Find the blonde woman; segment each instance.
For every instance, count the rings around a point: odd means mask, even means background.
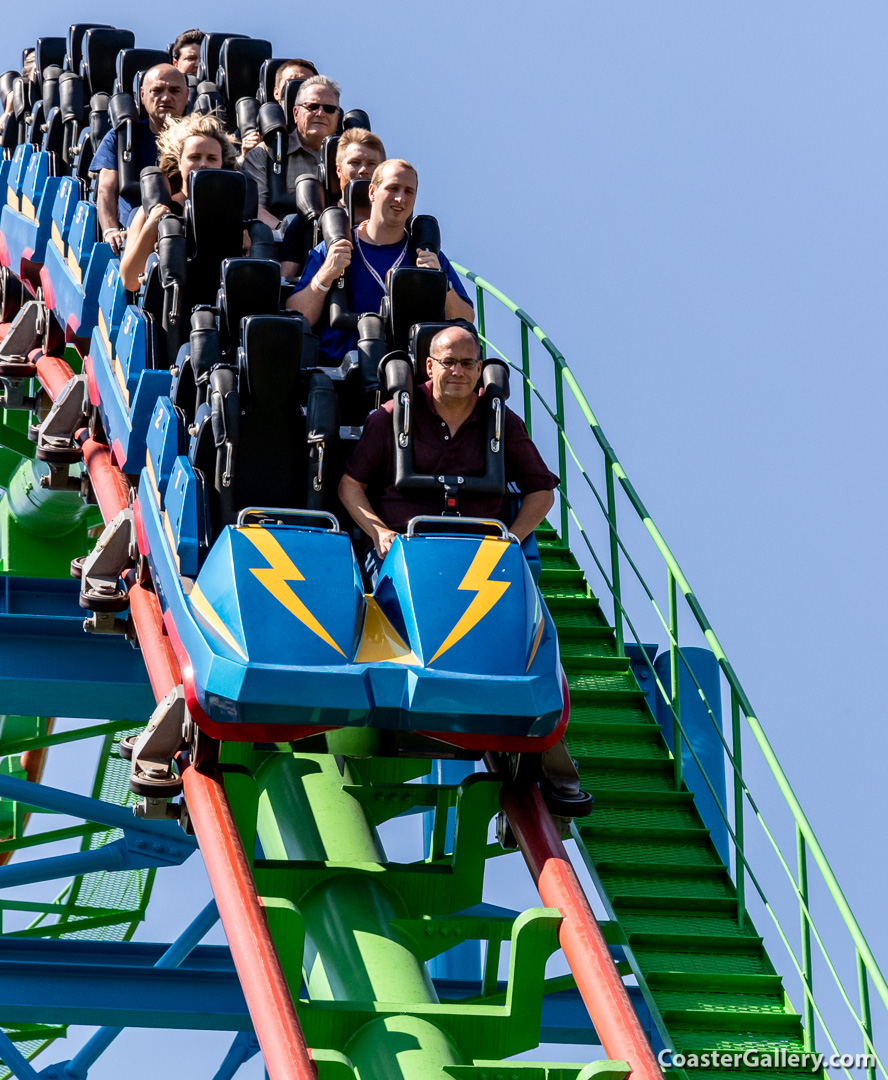
[[[155,250],[159,223],[164,216],[171,213],[181,216],[186,201],[187,177],[193,171],[201,169],[235,168],[237,151],[234,143],[216,118],[204,115],[192,114],[182,119],[168,121],[158,137],[158,165],[169,180],[172,193],[173,208],[157,204],[146,217],[141,206],[136,212],[128,228],[126,246],[121,259],[120,272],[125,288],[131,291],[138,291],[140,275],[144,272],[149,255]]]

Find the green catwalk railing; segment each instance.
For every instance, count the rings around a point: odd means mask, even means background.
[[[669,686],[660,680],[646,649],[639,648],[641,660],[673,718],[673,757],[676,781],[681,782],[683,753],[697,764],[730,836],[739,919],[754,907],[766,911],[791,964],[789,997],[797,995],[805,1025],[805,1049],[824,1050],[824,1039],[834,1055],[857,1049],[875,1057],[875,1066],[866,1070],[867,1079],[888,1074],[874,1044],[874,1023],[888,1026],[888,985],[747,695],[680,566],[621,465],[564,356],[531,316],[483,278],[454,262],[455,269],[475,286],[478,327],[486,351],[504,359],[519,376],[526,425],[551,462],[556,460],[560,483],[556,525],[579,559],[595,569],[612,600],[615,635],[621,650],[627,638],[640,647],[648,634],[664,636],[669,648]],[[726,806],[682,728],[678,689],[682,670],[698,692],[723,749],[729,786]],[[720,704],[708,700],[679,642],[679,621],[683,640],[696,636],[718,661],[721,699],[730,703],[730,734],[722,733]],[[775,802],[785,821],[767,821],[752,791],[751,772],[773,780],[781,798]],[[769,875],[770,900],[753,865],[766,850],[781,872]],[[596,457],[604,480],[598,484],[584,463]],[[510,334],[510,346],[495,343],[493,325]],[[871,989],[885,1010],[873,1017]],[[773,896],[773,884],[780,882],[780,896]],[[749,760],[750,747],[758,752],[757,760]],[[857,1046],[847,1046],[852,1033]],[[749,735],[743,738],[743,718]]]

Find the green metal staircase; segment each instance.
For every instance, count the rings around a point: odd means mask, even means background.
[[[596,806],[587,822],[573,824],[574,836],[610,919],[609,942],[625,947],[627,973],[635,976],[676,1064],[690,1076],[811,1076],[814,1064],[786,1061],[792,1054],[824,1054],[821,1074],[888,1078],[888,1069],[873,1040],[888,1021],[888,985],[744,688],[683,571],[619,461],[566,359],[532,317],[493,285],[463,266],[452,264],[474,286],[480,336],[487,354],[502,358],[512,369],[512,399],[550,463],[556,463],[560,481],[553,523],[537,531],[542,559],[542,588],[558,630],[572,703],[568,742]],[[682,697],[687,690],[707,718],[726,782],[708,775],[682,721]],[[699,770],[702,787],[709,789],[712,827],[725,832],[730,864],[725,867],[683,778],[684,763]],[[686,646],[708,653],[716,684],[703,691]],[[669,746],[650,710],[656,697],[656,712],[672,715]],[[664,646],[655,670],[646,642]],[[653,688],[643,693],[634,670]],[[727,1068],[721,1059],[726,1053],[737,1057]],[[607,601],[606,615],[593,593]]]
[[[571,753],[579,762],[583,786],[595,794],[595,812],[576,829],[578,841],[625,940],[635,974],[676,1050],[686,1055],[709,1052],[740,1053],[751,1048],[763,1055],[782,1050],[801,1054],[805,1049],[801,1018],[789,1008],[782,985],[755,930],[739,906],[736,890],[684,785],[676,786],[672,757],[627,660],[617,650],[614,632],[587,586],[583,570],[552,528],[538,530],[542,564],[541,587],[557,627],[571,696],[571,714],[568,737]],[[728,1077],[761,1076],[761,1071],[721,1070],[686,1070],[688,1076]],[[768,1069],[769,1077],[811,1075],[810,1070]]]

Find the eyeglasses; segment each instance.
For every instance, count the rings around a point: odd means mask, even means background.
[[[295,107],[301,107],[312,113],[317,113],[321,110],[328,115],[332,115],[338,112],[338,106],[322,103],[297,103]]]
[[[437,357],[430,356],[430,358],[438,363],[448,371],[453,371],[458,364],[463,370],[473,370],[480,362],[480,360],[450,359],[443,360]]]

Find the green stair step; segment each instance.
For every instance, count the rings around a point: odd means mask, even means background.
[[[736,903],[734,891],[721,867],[712,867],[711,873],[704,867],[694,868],[692,872],[686,868],[679,868],[666,864],[646,866],[636,872],[620,863],[611,864],[602,862],[596,864],[599,875],[614,905],[637,906],[637,901],[644,898],[656,901],[709,903],[719,901]]]
[[[578,737],[591,735],[605,724],[639,725],[644,724],[657,734],[661,742],[660,728],[653,719],[643,702],[630,702],[611,704],[600,702],[593,704],[571,701],[570,732]]]
[[[547,591],[554,590],[560,591],[564,589],[577,590],[584,598],[589,595],[584,573],[578,566],[567,563],[560,563],[553,566],[543,562],[539,583],[545,597]]]
[[[578,640],[585,640],[587,636],[592,636],[607,640],[613,645],[613,631],[597,605],[585,604],[580,609],[572,612],[564,611],[553,611],[552,615],[558,632],[559,641]]]
[[[748,1027],[750,1015],[757,1013],[780,1018],[781,1022],[789,1021],[782,1030],[793,1033],[798,1028],[798,1018],[786,1010],[782,987],[773,993],[749,993],[721,992],[713,989],[697,991],[665,990],[654,993],[656,1003],[664,1017],[669,1016],[684,1028],[713,1027],[712,1023],[706,1023],[704,1017],[717,1018],[727,1028],[735,1025],[724,1022],[724,1016],[736,1016],[740,1025]]]
[[[674,788],[673,771],[671,764],[665,769],[657,760],[631,762],[632,768],[622,767],[618,774],[609,766],[586,765],[581,759],[580,777],[582,789],[592,791],[596,799],[605,795],[642,793],[647,794],[672,792]],[[568,744],[573,754],[573,741],[568,734]]]
[[[761,948],[756,947],[746,951],[729,952],[721,948],[711,948],[708,952],[701,949],[678,949],[643,947],[633,943],[632,951],[645,973],[685,972],[703,974],[714,980],[721,974],[768,974],[770,966]]]
[[[689,846],[687,842],[676,838],[673,842],[644,840],[623,840],[606,836],[596,836],[586,841],[586,846],[596,863],[603,862],[614,868],[621,865],[626,867],[661,866],[666,864],[691,870],[706,869],[721,865],[714,849],[706,849],[699,845]]]
[[[701,824],[692,804],[688,805],[682,798],[685,793],[673,793],[673,798],[652,804],[632,806],[628,803],[615,804],[603,798],[597,799],[594,818],[582,823],[583,834],[596,835],[602,830],[626,830],[641,839],[655,831],[662,830],[686,836],[692,840],[701,835],[705,838],[708,833]]]
[[[578,703],[595,703],[588,695],[593,694],[597,696],[603,693],[618,695],[620,699],[640,701],[644,698],[631,671],[587,671],[581,674],[574,672],[568,673],[568,685],[572,702],[576,696]]]
[[[606,758],[632,760],[663,760],[666,751],[659,729],[652,726],[648,728],[639,724],[636,730],[620,732],[603,731],[590,738],[584,732],[578,733],[569,727],[567,736],[570,749],[573,756],[581,760],[599,761]]]
[[[688,911],[671,909],[664,911],[654,911],[642,909],[637,911],[621,911],[620,924],[631,941],[634,934],[657,934],[677,936],[719,938],[731,938],[752,937],[759,940],[748,923],[741,927],[734,913],[701,913],[697,911]]]
[[[605,668],[609,665],[616,670],[629,671],[628,660],[617,655],[612,642],[603,639],[599,641],[581,641],[560,643],[560,654],[562,662],[566,670],[583,670],[582,665],[589,665],[590,669]]]
[[[595,598],[590,595],[585,585],[581,587],[572,587],[568,585],[560,586],[542,587],[541,591],[547,606],[551,612],[560,611],[566,611],[570,613],[574,613],[590,604],[596,604]]]

